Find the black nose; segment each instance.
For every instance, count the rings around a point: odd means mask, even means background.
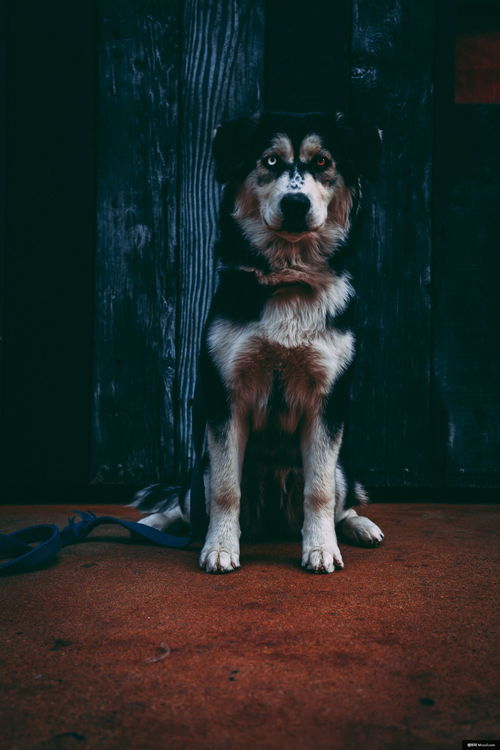
[[[311,206],[309,198],[303,193],[288,193],[282,199],[280,203],[280,207],[283,217],[283,230],[291,232],[299,232],[307,230],[306,216]]]

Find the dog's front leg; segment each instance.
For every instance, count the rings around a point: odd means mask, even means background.
[[[302,437],[302,455],[304,474],[304,521],[302,531],[302,566],[312,571],[330,573],[337,567],[342,568],[343,563],[336,536],[334,519],[335,499],[335,473],[338,455],[342,437],[342,429],[333,439],[328,433],[319,417],[311,420],[304,430]]]
[[[208,572],[230,572],[239,567],[239,546],[240,528],[239,523],[241,474],[247,439],[247,430],[235,420],[231,420],[225,427],[219,430],[208,429],[208,443],[210,462],[210,479],[208,503],[209,527],[200,558],[200,565]]]

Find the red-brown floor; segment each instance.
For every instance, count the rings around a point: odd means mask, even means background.
[[[495,506],[408,504],[374,505],[368,513],[385,530],[385,542],[378,550],[342,546],[346,569],[328,576],[305,573],[298,565],[299,544],[279,543],[246,546],[242,551],[242,569],[232,574],[211,576],[197,569],[197,551],[178,551],[128,543],[128,534],[113,526],[97,530],[87,542],[62,549],[56,564],[36,572],[1,579],[1,750],[51,750],[81,748],[236,750],[405,750],[427,748],[460,750],[462,740],[492,739],[500,736],[495,716],[498,705],[494,584],[498,552],[496,529],[498,510]],[[0,527],[4,532],[42,521],[64,525],[73,505],[6,507],[0,511]],[[101,506],[93,509],[135,520],[137,512],[117,506]]]

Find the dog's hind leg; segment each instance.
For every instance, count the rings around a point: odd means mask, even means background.
[[[350,488],[341,467],[337,464],[336,475],[336,489],[335,522],[338,531],[342,539],[357,545],[372,547],[377,546],[382,542],[384,535],[380,528],[367,517],[359,516],[353,507],[346,507],[348,494],[354,495],[354,502],[364,506],[368,501],[364,488],[357,482]]]
[[[363,516],[359,516],[353,508],[346,510],[346,514],[339,526],[339,531],[342,538],[359,546],[365,546],[372,547],[377,546],[382,542],[384,535],[380,528],[368,518]]]

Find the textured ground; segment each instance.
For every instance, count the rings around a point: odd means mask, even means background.
[[[369,513],[385,532],[385,544],[374,551],[341,545],[346,568],[329,576],[304,573],[298,565],[299,546],[285,542],[244,547],[241,570],[230,575],[208,575],[197,568],[197,554],[128,543],[128,534],[113,526],[97,530],[88,542],[62,549],[57,562],[44,570],[1,579],[0,624],[1,748],[38,750],[120,748],[187,750],[321,750],[365,748],[369,750],[460,749],[462,739],[497,739],[500,733],[494,717],[498,706],[494,588],[499,545],[496,532],[499,509],[494,506],[376,504]],[[42,521],[64,525],[72,506],[11,506],[0,509],[0,527],[4,532]],[[135,510],[103,505],[95,511],[136,519]]]

